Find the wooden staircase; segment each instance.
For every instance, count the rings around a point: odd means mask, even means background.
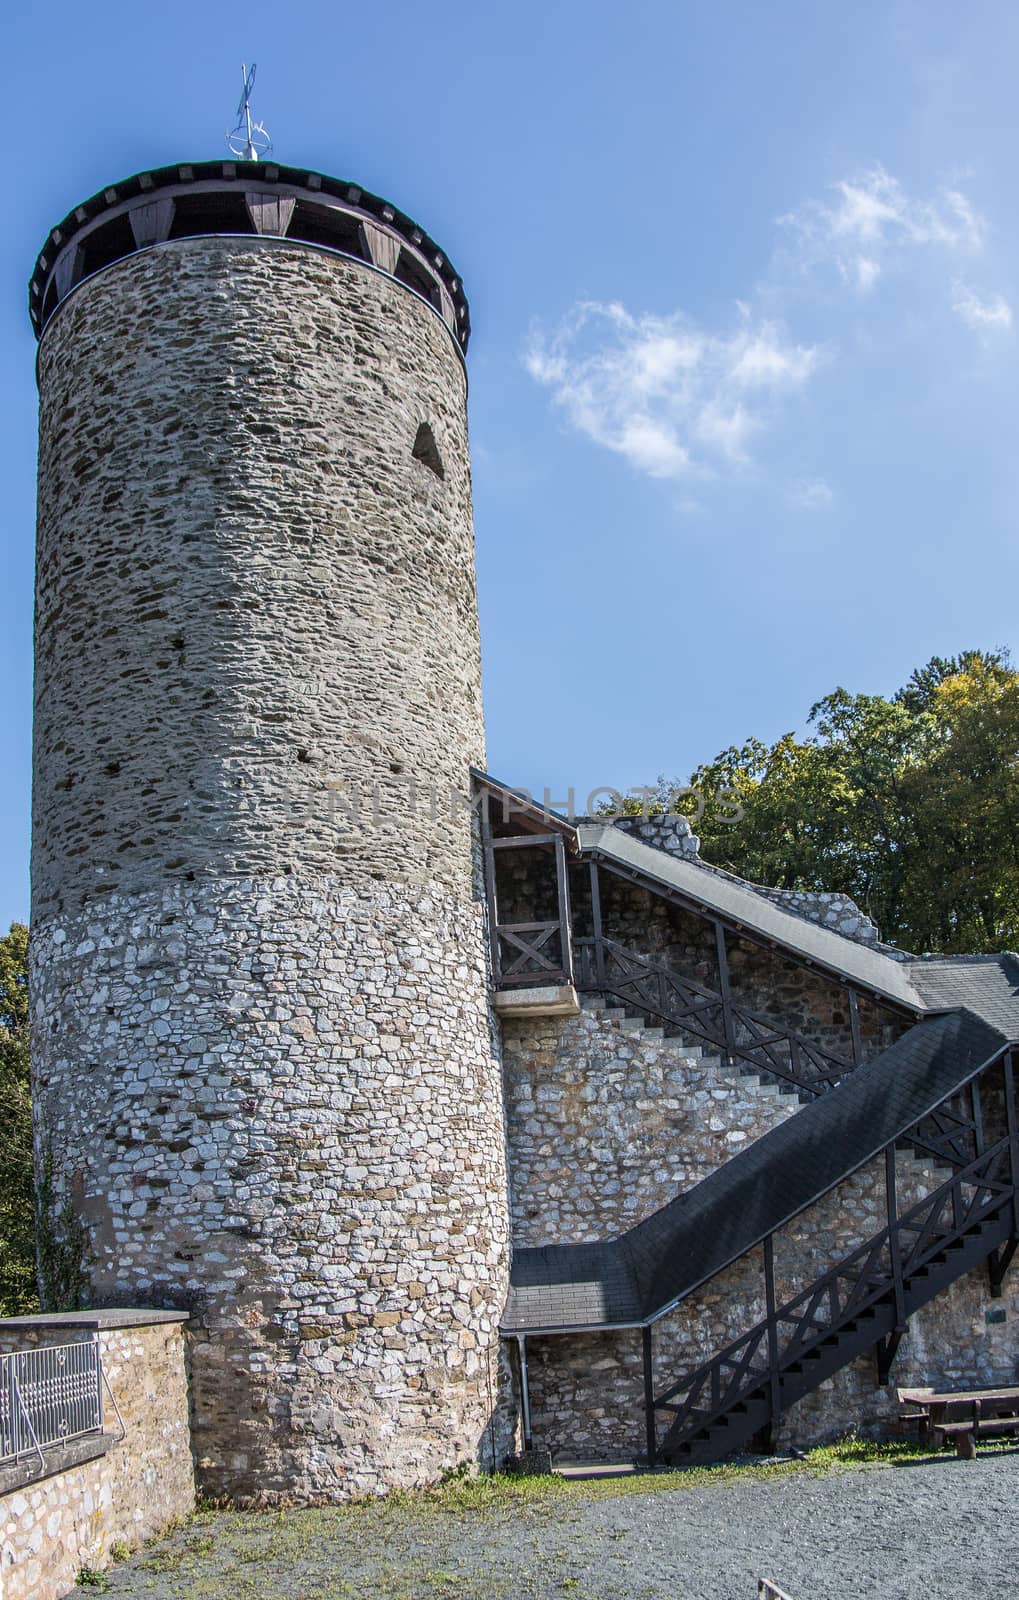
[[[654,1413],[669,1419],[657,1453],[674,1465],[706,1464],[722,1459],[774,1425],[786,1410],[856,1358],[876,1350],[883,1381],[909,1317],[962,1276],[1008,1246],[1016,1232],[1017,1193],[1013,1182],[1014,1140],[1005,1138],[953,1173],[949,1180],[814,1281],[808,1288],[704,1364],[654,1397]]]

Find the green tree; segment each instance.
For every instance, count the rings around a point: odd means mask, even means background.
[[[35,1240],[33,1198],[31,1108],[29,1078],[28,977],[28,929],[17,922],[0,942],[0,1312],[5,1315],[18,1315],[38,1308],[35,1281]]]
[[[1019,941],[1019,676],[1000,657],[969,658],[931,685],[926,707],[936,733],[924,765],[909,774],[904,795],[917,838],[903,886],[900,915],[905,926],[922,931],[926,946],[948,950],[1015,948]]]
[[[769,746],[754,738],[730,747],[692,773],[689,788],[698,793],[681,805],[696,821],[704,859],[762,884],[783,887],[845,891],[874,917],[886,939],[915,950],[973,951],[1007,949],[1019,943],[1019,677],[1005,652],[967,651],[954,658],[933,658],[891,699],[837,689],[812,707],[806,739],[787,733]],[[659,779],[652,808],[665,808],[678,785]]]

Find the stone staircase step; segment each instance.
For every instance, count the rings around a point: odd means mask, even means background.
[[[742,1071],[738,1062],[731,1062],[720,1055],[705,1052],[705,1047],[687,1043],[681,1032],[647,1022],[642,1015],[633,1016],[623,1007],[610,1004],[603,996],[584,995],[582,999],[583,1010],[599,1015],[599,1019],[616,1025],[620,1032],[656,1043],[666,1041],[675,1046],[678,1054],[731,1080],[741,1088],[754,1093],[764,1099],[775,1099],[795,1091],[752,1072]]]

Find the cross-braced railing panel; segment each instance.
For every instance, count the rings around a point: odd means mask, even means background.
[[[623,1005],[649,1014],[738,1060],[750,1070],[772,1076],[813,1097],[838,1085],[853,1068],[854,1063],[837,1056],[796,1030],[787,1028],[775,1019],[731,1000],[700,983],[605,936],[575,940],[577,983],[582,990],[613,996]]]
[[[549,983],[564,977],[561,938],[561,922],[552,921],[499,924],[496,928],[499,956],[499,982],[503,984],[528,982],[532,984],[537,977]]]
[[[910,1132],[910,1141],[918,1153],[928,1154],[939,1162],[955,1166],[971,1161],[977,1152],[981,1122],[974,1097],[979,1091],[974,1085],[969,1090],[929,1114]]]

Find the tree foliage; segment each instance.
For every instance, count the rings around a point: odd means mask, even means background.
[[[28,973],[28,929],[17,922],[0,942],[0,1314],[17,1315],[37,1309],[35,1278],[35,1238],[33,1196],[31,1108],[29,1080]]]
[[[812,707],[806,739],[786,733],[770,746],[754,738],[727,749],[692,773],[690,785],[704,799],[682,805],[689,812],[704,808],[696,823],[705,859],[759,883],[777,887],[845,891],[874,917],[885,939],[913,950],[992,951],[1019,945],[1019,677],[1005,652],[968,651],[954,658],[933,658],[891,699],[836,689]],[[676,786],[660,779],[655,798],[663,806]]]

